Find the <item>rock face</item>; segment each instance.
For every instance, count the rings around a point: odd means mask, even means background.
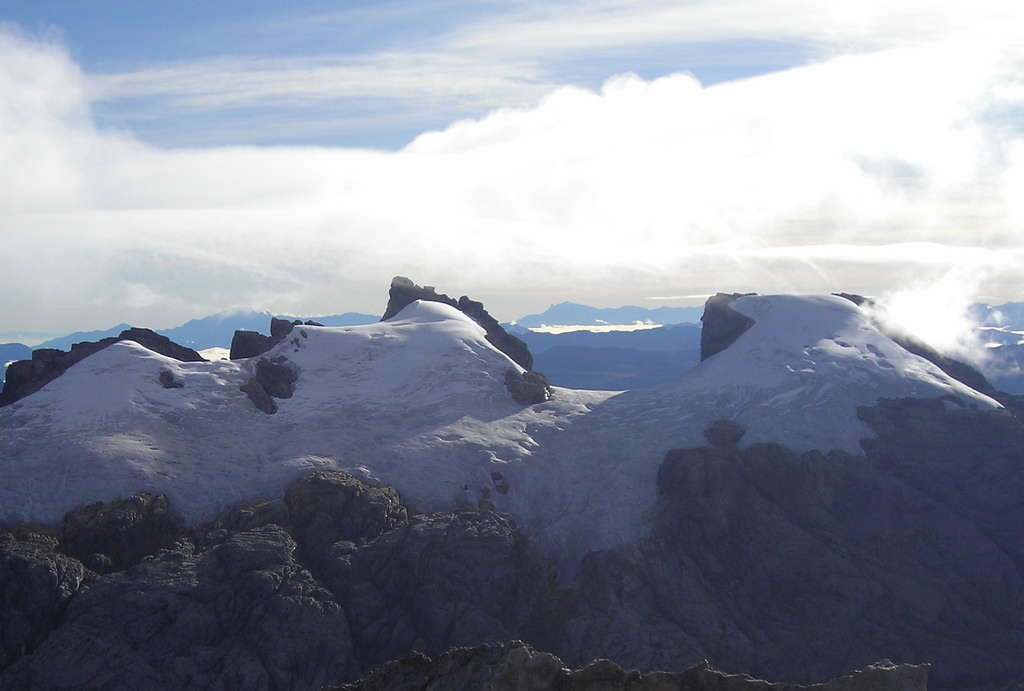
[[[521,373],[511,367],[506,373],[505,380],[505,385],[515,401],[524,405],[531,405],[544,402],[551,398],[552,390],[545,376],[531,370]]]
[[[678,668],[681,661],[708,658],[719,666],[807,684],[885,656],[912,662],[933,661],[933,688],[995,688],[1016,682],[1024,672],[1024,649],[1018,633],[1024,628],[1024,546],[1016,528],[1024,518],[1023,426],[1007,411],[958,410],[943,400],[900,400],[861,409],[861,416],[879,437],[864,442],[866,457],[816,452],[798,454],[776,445],[760,444],[741,449],[726,444],[673,451],[666,457],[658,477],[660,507],[651,536],[633,547],[588,555],[576,584],[571,613],[563,630],[535,643],[574,664],[604,655],[629,668]]]
[[[487,645],[449,650],[435,659],[419,654],[389,663],[358,682],[340,687],[337,691],[427,691],[433,689],[490,689],[494,691],[592,691],[596,689],[612,691],[924,691],[927,687],[928,665],[895,665],[886,660],[824,683],[807,686],[766,682],[743,675],[730,675],[714,670],[704,661],[679,673],[627,671],[607,660],[599,660],[571,671],[556,656],[535,650],[518,640],[501,645]]]
[[[132,327],[123,331],[116,337],[107,338],[94,342],[75,343],[68,353],[57,349],[40,349],[33,351],[31,360],[13,362],[7,369],[3,390],[0,394],[0,406],[8,405],[37,391],[79,361],[119,341],[131,340],[157,353],[185,362],[199,362],[205,360],[197,351],[178,345],[167,338],[150,330]]]
[[[834,678],[821,689],[923,688],[926,675],[933,689],[1009,689],[1024,677],[1024,544],[1018,534],[1024,519],[1024,424],[1008,411],[974,410],[939,399],[886,401],[859,411],[877,437],[864,442],[865,456],[795,452],[773,444],[739,445],[744,431],[733,422],[719,421],[708,428],[708,445],[667,453],[657,478],[658,505],[647,537],[625,547],[588,554],[572,582],[567,582],[505,515],[486,509],[416,514],[392,491],[337,472],[316,472],[290,485],[282,505],[263,500],[235,506],[201,527],[183,527],[160,497],[144,495],[70,512],[60,527],[19,526],[0,532],[0,629],[3,655],[0,688],[103,687],[311,687],[352,682],[389,660],[408,659],[383,668],[352,688],[713,688],[797,688],[726,675],[693,664],[706,659],[716,667],[804,685]],[[676,674],[624,672],[628,669],[687,670]],[[872,663],[886,657],[912,666]],[[436,658],[408,657],[415,650]]]
[[[392,281],[389,291],[389,300],[381,321],[389,319],[416,300],[439,302],[457,308],[485,329],[487,341],[526,370],[531,370],[533,363],[533,357],[525,343],[520,339],[506,332],[494,318],[486,311],[481,303],[463,296],[456,300],[445,294],[438,294],[433,286],[421,287],[406,277],[396,276]]]
[[[705,360],[715,354],[725,349],[735,341],[754,324],[754,320],[747,316],[735,311],[730,308],[731,303],[745,295],[737,293],[731,294],[718,293],[707,300],[704,313],[701,319],[703,325],[701,333],[701,361]]]
[[[295,326],[305,325],[312,326],[321,326],[317,322],[310,320],[304,322],[300,320],[290,321],[276,317],[271,319],[270,329],[271,335],[267,336],[258,332],[245,330],[236,330],[232,338],[229,358],[232,360],[249,358],[258,356],[267,352],[290,335]]]
[[[104,573],[123,570],[169,546],[186,531],[183,522],[171,512],[167,498],[159,494],[137,494],[127,499],[105,504],[97,503],[71,511],[65,517],[60,532],[65,554],[80,561],[93,571]]]

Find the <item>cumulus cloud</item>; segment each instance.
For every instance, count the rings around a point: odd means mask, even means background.
[[[234,147],[165,150],[145,145],[125,134],[97,129],[90,115],[87,79],[61,46],[7,30],[0,33],[0,230],[6,243],[0,262],[0,286],[9,302],[8,320],[33,330],[92,328],[126,320],[161,328],[237,304],[291,313],[382,310],[387,282],[394,273],[482,299],[503,319],[512,319],[561,299],[619,305],[653,295],[704,294],[722,290],[825,292],[839,289],[877,295],[921,277],[944,276],[969,256],[982,279],[972,288],[1009,299],[1022,291],[1020,185],[1024,145],[1019,119],[1024,101],[1019,57],[965,38],[845,56],[775,74],[707,87],[685,73],[647,81],[629,73],[608,80],[599,92],[573,87],[556,88],[532,107],[504,109],[421,136],[400,152],[332,148]]]

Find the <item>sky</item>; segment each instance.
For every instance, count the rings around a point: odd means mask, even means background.
[[[716,292],[803,293],[852,292],[886,298],[908,318],[953,319],[972,299],[993,304],[1024,299],[1024,4],[1013,0],[673,0],[358,2],[299,1],[290,3],[94,0],[0,0],[0,330],[42,334],[106,328],[122,322],[159,329],[236,307],[310,316],[354,311],[382,314],[392,275],[482,301],[501,322],[568,300],[601,307],[691,305]]]

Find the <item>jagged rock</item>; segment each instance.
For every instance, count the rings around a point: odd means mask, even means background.
[[[72,511],[65,515],[60,531],[63,546],[66,553],[82,562],[98,573],[106,573],[125,569],[169,546],[186,531],[183,522],[171,512],[167,498],[161,494],[140,493],[123,500],[107,503],[96,503]]]
[[[352,649],[345,615],[331,597],[294,558],[295,544],[278,526],[267,526],[238,533],[209,550],[197,554],[187,540],[126,572],[104,576],[74,597],[68,606],[63,623],[33,650],[6,668],[0,676],[1,688],[104,688],[137,689],[202,687],[225,688],[318,688],[334,680],[352,677]]]
[[[407,525],[390,531],[361,546],[348,542],[335,542],[324,570],[325,582],[343,604],[351,622],[354,639],[364,668],[418,650],[437,655],[450,646],[502,641],[520,636],[535,620],[548,614],[545,598],[554,586],[554,573],[549,563],[523,541],[509,517],[489,511],[466,510],[453,513],[424,514],[410,517]]]
[[[322,565],[334,543],[341,541],[360,543],[373,539],[406,523],[408,519],[408,511],[402,504],[396,491],[389,487],[373,487],[345,473],[328,471],[320,471],[304,476],[288,487],[285,498],[296,540],[313,564]]]
[[[912,662],[932,661],[931,682],[936,689],[990,688],[1008,685],[1024,676],[1024,647],[1018,634],[1024,627],[1024,549],[1017,527],[1024,521],[1023,426],[1008,412],[964,409],[942,399],[927,401],[908,399],[860,409],[860,416],[879,436],[864,441],[865,457],[836,452],[798,454],[774,444],[756,444],[743,449],[724,445],[675,450],[667,455],[658,475],[659,507],[651,536],[635,545],[588,555],[571,592],[571,605],[561,631],[553,630],[539,645],[575,665],[603,656],[629,667],[671,669],[705,657],[718,666],[801,683],[831,677],[884,656]]]
[[[219,544],[237,532],[275,524],[291,532],[291,525],[286,508],[279,504],[265,499],[259,499],[238,504],[226,510],[211,521],[200,526],[195,530],[197,546],[204,549],[215,544]]]
[[[302,325],[313,326],[321,326],[323,325],[311,320],[304,321],[298,320],[291,321],[272,316],[270,326],[271,336],[264,335],[258,332],[246,330],[236,330],[233,335],[230,350],[229,359],[234,360],[256,357],[265,353],[281,342],[293,331],[294,327]]]
[[[67,604],[86,580],[88,573],[81,563],[58,552],[57,538],[36,534],[29,534],[18,540],[10,533],[0,532],[0,671],[26,653],[31,653],[62,619]]]
[[[234,360],[259,356],[268,351],[279,342],[270,337],[255,331],[241,330],[236,330],[231,340],[229,359]]]
[[[157,353],[185,362],[200,362],[206,360],[197,352],[179,345],[167,338],[147,329],[132,327],[121,332],[119,336],[106,338],[99,341],[76,343],[67,352],[56,349],[40,349],[33,351],[31,360],[14,362],[8,366],[3,388],[0,392],[0,406],[8,405],[37,391],[79,361],[120,341],[131,340]]]
[[[389,300],[381,321],[386,321],[416,300],[424,300],[446,304],[460,310],[486,330],[486,340],[526,370],[530,370],[533,365],[533,358],[526,344],[520,339],[506,332],[494,318],[486,311],[481,303],[462,296],[458,301],[445,294],[438,294],[433,286],[419,286],[405,276],[395,276],[392,281],[389,291]]]
[[[507,355],[516,363],[527,370],[531,370],[533,366],[533,357],[524,341],[506,331],[484,308],[481,302],[471,300],[466,296],[461,296],[456,306],[463,312],[486,330],[486,339],[496,348]]]
[[[240,387],[241,391],[247,394],[247,396],[257,409],[268,414],[274,414],[277,410],[277,405],[257,379],[253,377]]]
[[[286,399],[292,396],[294,385],[298,377],[294,370],[286,364],[283,356],[269,360],[262,357],[257,364],[256,373],[256,380],[269,396]]]
[[[506,371],[505,380],[505,385],[515,401],[526,406],[541,403],[550,399],[552,394],[551,388],[546,378],[542,374],[529,370],[521,373],[512,367]]]
[[[278,318],[272,318],[270,326],[270,337],[276,342],[280,342],[290,334],[295,326],[302,324],[301,320],[290,321]]]
[[[627,671],[607,660],[598,660],[576,670],[568,670],[556,656],[534,650],[518,640],[503,644],[451,649],[433,659],[419,653],[388,663],[357,682],[339,687],[335,691],[426,691],[436,689],[489,689],[493,691],[854,691],[926,691],[929,665],[895,665],[886,660],[827,682],[805,686],[762,681],[743,675],[727,674],[713,670],[706,660],[678,673]]]
[[[132,327],[121,332],[114,342],[128,340],[135,342],[156,353],[184,362],[205,362],[204,358],[195,350],[179,345],[168,338],[149,329]]]
[[[730,294],[718,293],[707,300],[704,313],[701,318],[703,325],[701,335],[701,361],[705,360],[715,354],[725,349],[734,342],[755,323],[753,319],[731,309],[730,305],[744,295],[753,295],[736,293]]]

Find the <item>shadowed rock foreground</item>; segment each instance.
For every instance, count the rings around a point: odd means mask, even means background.
[[[711,689],[800,687],[754,681],[693,666],[706,659],[714,668],[803,685],[835,679],[821,689],[923,688],[926,675],[933,689],[1010,688],[1024,680],[1024,544],[1017,529],[1024,523],[1024,426],[1008,411],[982,412],[939,400],[885,401],[860,413],[878,436],[864,442],[866,456],[794,452],[768,443],[741,448],[742,429],[726,421],[708,429],[709,446],[669,452],[658,476],[659,505],[647,536],[633,545],[587,555],[575,579],[567,583],[506,515],[487,510],[417,513],[390,488],[372,486],[340,472],[317,472],[292,483],[281,503],[262,500],[234,506],[206,525],[187,527],[160,495],[139,495],[111,504],[81,507],[56,526],[19,525],[0,530],[0,688],[316,688],[365,680],[352,688]],[[928,668],[871,664],[887,658]],[[622,670],[686,670],[675,674],[629,673]]]

